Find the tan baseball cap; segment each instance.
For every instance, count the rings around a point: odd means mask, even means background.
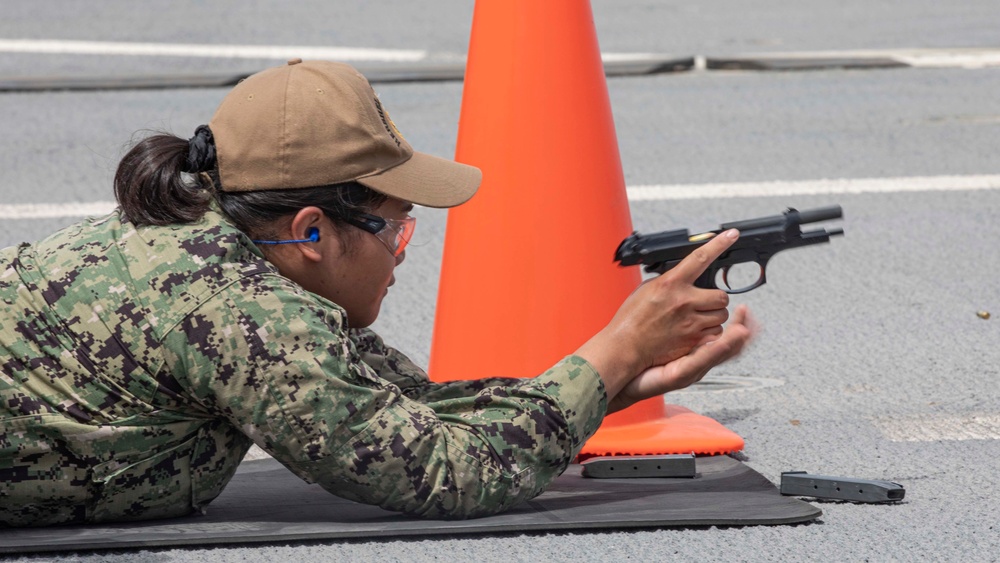
[[[355,181],[383,194],[429,207],[453,207],[471,198],[481,182],[481,171],[477,168],[415,151],[399,132],[365,77],[348,64],[293,59],[285,66],[268,69],[244,79],[223,99],[209,125],[214,137],[222,190],[229,192],[306,188]]]

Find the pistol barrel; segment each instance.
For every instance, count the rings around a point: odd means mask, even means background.
[[[741,231],[746,231],[754,229],[778,226],[785,224],[786,218],[784,215],[773,216],[753,219],[736,221],[725,223],[720,226],[720,231],[724,231],[730,229],[737,229]]]
[[[837,205],[802,211],[790,209],[781,215],[738,221],[722,224],[720,229],[725,230],[733,228],[744,231],[761,228],[765,228],[786,225],[789,219],[789,215],[795,213],[798,217],[798,224],[803,224],[834,219],[842,217],[842,207]]]
[[[810,223],[841,218],[843,215],[841,205],[834,205],[810,210],[800,211],[799,216],[801,223]]]

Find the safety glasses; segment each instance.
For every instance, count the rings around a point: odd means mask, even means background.
[[[347,223],[373,234],[384,244],[393,256],[398,256],[404,251],[412,236],[415,227],[416,217],[409,217],[402,219],[391,219],[365,213],[361,213],[342,219]]]

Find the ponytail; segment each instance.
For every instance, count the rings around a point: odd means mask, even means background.
[[[240,230],[254,238],[274,238],[278,221],[308,206],[316,206],[322,209],[338,228],[350,226],[344,219],[362,212],[371,212],[387,200],[387,196],[355,182],[315,187],[238,192],[223,192],[219,179],[214,140],[208,125],[196,128],[195,136],[187,141],[170,134],[156,134],[137,143],[120,161],[114,180],[116,198],[126,220],[137,226],[191,223],[201,219],[215,199],[223,212]]]
[[[216,163],[214,141],[211,131],[205,124],[197,128],[194,138],[187,141],[169,134],[156,134],[137,143],[120,161],[114,180],[115,196],[125,218],[136,226],[187,223],[199,220],[208,209],[213,197],[213,183],[207,172],[214,171]]]

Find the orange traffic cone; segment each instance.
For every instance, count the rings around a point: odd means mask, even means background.
[[[429,370],[432,379],[439,382],[490,376],[525,377],[537,375],[573,351],[608,323],[624,299],[641,283],[638,268],[619,268],[611,260],[619,242],[633,231],[602,61],[588,0],[479,0],[475,6],[461,111],[456,160],[481,168],[484,182],[471,201],[449,212]],[[685,442],[679,450],[662,442],[684,431],[656,397],[608,418],[632,437],[614,434],[616,443],[593,453],[664,453],[706,451]],[[717,423],[689,412],[691,416],[708,421],[740,442],[727,448],[710,447],[711,452],[740,450],[743,441]],[[655,432],[626,430],[635,424],[655,426]],[[590,441],[600,440],[605,427]]]

